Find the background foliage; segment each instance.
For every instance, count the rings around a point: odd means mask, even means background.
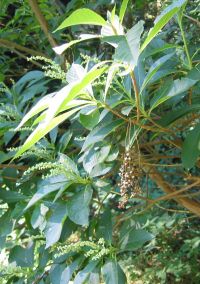
[[[187,1],[122,1],[63,1],[54,0],[42,1],[13,1],[3,0],[0,5],[0,44],[1,48],[0,65],[1,92],[0,97],[0,162],[0,215],[1,283],[44,283],[63,284],[100,283],[113,284],[138,283],[199,283],[200,240],[199,229],[199,141],[200,137],[199,114],[199,8],[199,0]],[[80,41],[82,35],[90,33],[95,39]],[[128,8],[125,14],[126,3]]]

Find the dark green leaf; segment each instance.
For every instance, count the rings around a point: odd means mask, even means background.
[[[87,226],[89,222],[89,204],[92,197],[93,192],[92,188],[88,185],[83,191],[83,189],[79,192],[75,194],[67,204],[69,218],[75,223],[83,226]]]
[[[146,231],[142,229],[135,230],[135,229],[127,233],[124,237],[121,244],[121,249],[124,250],[133,250],[133,251],[137,249],[142,247],[146,242],[151,240],[155,237],[153,235]]]
[[[9,258],[9,262],[11,263],[15,262],[17,266],[26,267],[33,267],[34,263],[34,246],[33,242],[30,242],[26,248],[23,247],[18,245],[13,248],[10,253]]]
[[[50,217],[47,222],[46,229],[45,227],[46,244],[46,248],[48,248],[59,240],[61,235],[62,229],[64,222],[67,217],[67,205],[64,203],[58,203],[56,207],[53,211]]]
[[[161,124],[163,126],[167,126],[174,122],[180,118],[188,114],[189,113],[195,112],[200,110],[200,104],[194,104],[196,105],[192,105],[186,106],[182,108],[172,111],[171,111],[165,115],[159,120],[159,124]]]
[[[185,140],[183,144],[182,154],[182,158],[183,166],[187,169],[188,169],[192,168],[195,164],[196,161],[200,154],[200,124],[197,124],[194,129],[190,131]]]
[[[143,26],[144,22],[142,21],[140,21],[128,31],[126,35],[119,41],[118,46],[116,49],[115,55],[114,56],[115,60],[125,63],[129,63],[132,68],[136,66],[137,64],[138,59],[139,55],[140,39],[141,35],[143,31]]]
[[[96,143],[97,142],[101,141],[109,134],[116,130],[123,122],[120,118],[119,120],[117,120],[105,123],[101,123],[90,132],[85,141],[83,146],[82,151],[86,150],[89,146]]]
[[[108,260],[102,268],[102,272],[104,280],[105,280],[105,284],[126,284],[127,282],[126,277],[123,271],[118,263],[114,260]]]
[[[37,202],[49,194],[53,192],[67,187],[68,183],[68,181],[64,175],[58,175],[60,176],[56,176],[45,179],[38,183],[38,190],[33,196],[25,209],[26,210],[32,206]]]
[[[99,120],[100,114],[98,110],[94,110],[92,113],[85,115],[87,114],[80,114],[80,121],[83,126],[88,129],[91,130],[96,126]]]
[[[28,198],[20,193],[9,190],[10,191],[5,190],[1,189],[3,190],[0,190],[0,200],[1,198],[4,202],[9,203],[15,203],[22,200],[26,200],[24,199]]]
[[[79,272],[78,273],[75,278],[73,284],[81,284],[85,283],[85,282],[89,277],[91,272],[93,272],[95,268],[99,262],[100,261],[90,261],[88,265],[87,266],[86,265],[84,269]],[[114,282],[112,283],[114,284]]]
[[[112,217],[110,207],[106,208],[102,215],[101,215],[98,223],[96,232],[98,237],[98,238],[102,238],[104,239],[111,244],[112,242]]]
[[[83,258],[82,256],[78,258],[69,265],[66,268],[66,264],[62,264],[54,265],[50,271],[50,274],[51,284],[68,284],[73,274],[78,268],[83,260]]]

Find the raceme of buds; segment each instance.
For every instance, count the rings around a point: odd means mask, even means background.
[[[123,163],[120,168],[119,173],[119,175],[121,179],[118,185],[120,187],[120,191],[122,198],[122,200],[119,205],[119,208],[124,208],[127,203],[129,198],[134,196],[137,194],[141,193],[141,190],[139,184],[139,176],[140,170],[138,166],[134,165],[134,162],[133,157],[130,150],[127,150],[123,156]]]

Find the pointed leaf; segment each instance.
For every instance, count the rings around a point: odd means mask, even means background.
[[[124,250],[133,250],[133,251],[137,249],[142,247],[146,242],[151,240],[155,237],[153,235],[146,231],[142,229],[134,230],[136,229],[132,230],[127,234],[125,236],[123,239],[121,246],[121,249]]]
[[[127,33],[119,42],[115,52],[114,58],[119,61],[130,65],[133,69],[137,64],[138,59],[139,55],[140,39],[140,38],[144,28],[143,27],[144,23],[143,21],[139,21],[136,25],[131,28]]]
[[[51,101],[51,102],[47,111],[45,119],[42,125],[43,128],[46,128],[55,115],[59,113],[63,107],[65,107],[67,103],[68,103],[78,96],[81,92],[85,90],[93,81],[99,77],[106,71],[108,67],[106,65],[106,67],[98,68],[102,65],[103,65],[105,66],[105,62],[100,62],[102,63],[97,64],[78,82],[71,83],[59,91],[54,97]]]
[[[99,120],[100,114],[98,110],[99,109],[97,109],[92,112],[93,113],[87,114],[80,114],[80,121],[83,126],[87,129],[92,130],[97,124]]]
[[[56,93],[51,93],[53,94],[50,94],[41,99],[36,105],[32,107],[32,108],[24,117],[16,129],[17,130],[23,126],[28,120],[37,114],[41,112],[47,108],[48,108],[49,104],[49,103],[51,99]]]
[[[123,20],[127,7],[129,0],[123,0],[123,1],[120,8],[119,17],[121,24],[123,21]]]
[[[104,280],[105,280],[105,284],[126,284],[127,282],[126,277],[123,271],[118,263],[114,260],[110,260],[105,263],[105,264],[102,268],[102,272]]]
[[[54,50],[56,54],[60,55],[66,50],[70,47],[74,45],[83,41],[85,41],[91,39],[100,38],[100,35],[96,35],[86,34],[84,35],[82,35],[80,39],[70,41],[70,42],[63,44],[59,46],[54,47],[53,50]]]
[[[116,130],[123,122],[121,119],[118,120],[105,123],[101,123],[90,132],[86,139],[82,148],[82,151],[85,151],[89,146],[94,144],[97,142],[101,141],[109,134]]]
[[[26,210],[32,206],[37,202],[49,194],[60,189],[67,187],[68,183],[68,181],[64,175],[59,175],[61,176],[50,177],[38,183],[38,190],[33,196],[29,202],[25,209]]]
[[[68,203],[67,202],[68,212],[69,218],[75,223],[83,226],[87,226],[89,222],[89,204],[92,197],[93,192],[92,188],[88,185],[85,189],[75,194],[74,195]]]
[[[47,223],[45,230],[46,244],[46,248],[50,247],[52,245],[58,241],[59,241],[61,235],[62,229],[64,222],[67,217],[67,208],[66,203],[58,203],[56,207],[53,211]]]
[[[171,58],[173,54],[170,54],[166,55],[160,58],[152,65],[147,74],[145,78],[141,87],[140,93],[142,93],[145,88],[148,84],[149,82],[156,73],[165,62]]]
[[[98,265],[99,261],[99,260],[97,261],[90,261],[88,265],[81,271],[77,274],[74,280],[73,284],[81,284],[85,283],[85,281],[89,278],[90,274],[95,268]],[[115,282],[111,283],[114,284],[114,283]]]
[[[185,107],[172,111],[171,111],[164,116],[159,120],[159,124],[165,127],[169,125],[177,120],[182,117],[188,114],[189,113],[195,112],[200,110],[200,104],[194,104],[196,105],[183,106]]]
[[[25,142],[23,146],[19,149],[14,158],[15,159],[17,158],[29,149],[43,137],[48,133],[55,127],[64,121],[68,118],[73,114],[82,108],[83,107],[80,107],[58,116],[54,118],[53,119],[48,126],[44,129],[39,125],[32,133]]]
[[[174,1],[174,3],[167,7],[156,19],[154,23],[154,27],[150,30],[148,35],[146,39],[141,48],[140,52],[142,52],[145,48],[151,41],[159,32],[169,21],[181,8],[186,2],[188,0],[176,0],[178,1]]]
[[[187,135],[185,140],[183,144],[182,155],[182,159],[183,165],[186,169],[190,169],[195,165],[196,161],[200,154],[200,124],[198,124],[193,130],[192,129],[188,135]]]
[[[106,21],[99,15],[90,9],[84,8],[74,11],[67,19],[66,18],[56,30],[57,31],[64,28],[76,25],[85,25],[83,24],[92,25],[98,25],[102,26],[106,25]]]

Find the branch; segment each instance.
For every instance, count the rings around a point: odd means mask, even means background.
[[[184,16],[194,22],[200,27],[200,21],[199,21],[196,19],[192,17],[185,14],[183,14]]]
[[[17,50],[22,51],[31,55],[36,56],[42,56],[48,58],[45,54],[39,51],[34,50],[23,46],[11,41],[4,39],[0,39],[0,46],[2,46],[12,50],[16,49]]]
[[[135,96],[136,103],[137,113],[137,122],[139,122],[140,116],[140,101],[139,92],[137,86],[137,84],[133,70],[132,72],[131,70],[130,74],[132,82],[134,88]]]
[[[26,60],[27,60],[27,57],[23,54],[15,49],[11,49],[12,51],[18,55]],[[31,62],[35,65],[41,68],[42,68],[42,65],[34,60],[30,59]]]
[[[176,189],[172,188],[165,180],[162,175],[157,172],[156,168],[152,166],[148,166],[150,167],[145,167],[147,171],[152,171],[154,172],[149,174],[149,175],[152,180],[156,183],[159,188],[160,188],[168,194],[170,194],[170,197],[174,197],[177,201],[179,203],[190,211],[199,216],[200,216],[200,206],[199,202],[197,202],[185,197],[186,198],[181,197],[179,198],[176,193],[177,192]],[[168,196],[169,198],[169,195]]]
[[[54,47],[58,45],[54,39],[49,31],[48,24],[40,9],[39,4],[38,6],[37,0],[28,0],[29,4],[30,5],[32,10],[36,17],[41,27],[41,28],[46,36],[51,46]]]
[[[9,168],[15,168],[15,169],[24,171],[28,169],[30,167],[22,165],[8,164],[0,164],[0,169]]]

